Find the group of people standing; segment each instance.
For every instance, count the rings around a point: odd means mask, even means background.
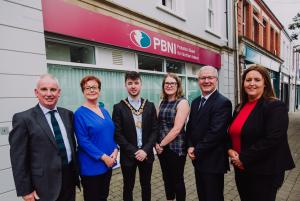
[[[200,201],[223,201],[224,175],[229,169],[229,158],[234,168],[236,184],[242,201],[275,201],[276,193],[283,182],[285,171],[295,167],[287,141],[288,113],[284,103],[276,99],[267,70],[260,66],[254,65],[245,70],[242,79],[241,103],[237,105],[232,116],[232,103],[217,91],[218,73],[214,67],[204,66],[198,71],[198,83],[202,95],[192,101],[191,107],[183,95],[181,80],[176,74],[170,73],[166,74],[162,83],[161,101],[157,109],[153,103],[141,97],[142,80],[140,74],[134,71],[125,72],[125,87],[129,96],[113,106],[112,119],[105,107],[99,106],[98,101],[101,91],[101,81],[96,76],[87,76],[82,79],[80,85],[85,101],[74,113],[68,110],[56,106],[61,91],[57,79],[49,74],[40,77],[34,90],[39,102],[34,108],[13,115],[13,128],[9,136],[11,160],[17,195],[22,196],[25,201],[75,201],[75,185],[79,187],[82,182],[84,201],[104,201],[108,198],[112,169],[116,165],[118,153],[120,151],[120,161],[123,178],[123,201],[132,201],[137,167],[138,168],[141,188],[141,201],[151,201],[151,178],[155,149],[160,163],[167,200],[186,201],[186,192],[184,178],[184,170],[187,154],[194,165],[197,192]]]

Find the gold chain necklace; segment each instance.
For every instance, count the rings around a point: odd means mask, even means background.
[[[145,104],[147,102],[147,98],[145,101],[144,99],[139,109],[137,110],[125,99],[123,100],[122,100],[129,108],[133,114],[135,114],[137,116],[141,115],[143,113]]]

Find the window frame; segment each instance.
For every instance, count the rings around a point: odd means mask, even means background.
[[[171,72],[169,73],[174,73],[178,75],[185,75],[186,73],[186,67],[185,62],[178,60],[177,60],[166,58],[165,60],[164,58],[165,64],[165,72],[167,73]],[[181,71],[183,72],[179,73],[173,72],[168,71],[167,64],[168,62],[171,63],[169,62],[180,63],[184,66],[180,66],[182,67]]]
[[[68,40],[62,40],[54,38],[46,37],[45,42],[46,55],[46,59],[51,61],[55,61],[55,63],[59,62],[64,63],[68,63],[76,65],[76,64],[89,65],[95,66],[97,61],[96,60],[96,51],[95,46],[83,43],[70,41]],[[70,47],[82,47],[91,48],[93,60],[91,63],[77,62],[71,61],[71,48],[70,51],[70,61],[67,61],[55,59],[49,59],[47,56],[47,42],[54,43],[60,45],[62,45]]]
[[[208,0],[207,13],[208,14],[207,17],[208,17],[207,20],[207,26],[209,30],[214,31],[215,25],[215,13],[213,0]]]
[[[148,54],[136,52],[136,54],[137,70],[141,72],[150,73],[163,74],[170,73],[167,70],[167,61],[171,61],[181,63],[183,64],[182,72],[180,73],[174,73],[177,74],[179,76],[186,76],[187,74],[187,62],[185,61],[175,59],[167,57],[162,57],[155,55]],[[163,71],[158,71],[143,69],[139,68],[138,61],[138,59],[139,55],[160,59],[161,59],[163,63],[162,70]]]
[[[144,72],[151,72],[160,73],[164,73],[165,71],[165,60],[164,58],[152,55],[139,53],[136,53],[137,65],[137,69]],[[162,60],[162,69],[161,71],[157,71],[146,69],[139,68],[139,56],[149,57],[158,59]]]
[[[175,17],[183,21],[186,21],[185,10],[185,1],[181,0],[162,0],[157,4],[156,8]],[[170,2],[170,6],[166,5],[168,3],[166,3],[167,1]]]
[[[206,28],[205,32],[209,33],[210,34],[219,39],[222,39],[221,32],[220,28],[218,28],[220,24],[218,24],[218,20],[220,19],[217,19],[219,15],[218,12],[220,11],[218,7],[219,6],[214,6],[216,2],[216,0],[207,0],[206,3],[206,22]],[[209,13],[211,13],[213,17],[212,18],[210,23],[209,19]],[[213,25],[210,28],[209,24],[212,23],[211,25]]]

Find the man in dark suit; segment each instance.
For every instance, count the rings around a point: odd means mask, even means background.
[[[125,86],[129,96],[114,106],[112,117],[116,127],[115,132],[115,139],[120,148],[120,156],[121,168],[123,176],[123,201],[133,201],[133,196],[132,194],[135,181],[136,169],[138,166],[142,193],[142,201],[151,201],[151,180],[152,168],[154,159],[153,148],[155,144],[157,136],[157,119],[156,110],[154,104],[140,97],[140,92],[142,84],[140,74],[134,71],[125,73]]]
[[[55,107],[61,92],[58,81],[51,75],[47,74],[41,76],[38,81],[35,90],[35,94],[39,102],[36,106],[26,111],[14,114],[12,122],[13,128],[9,136],[11,162],[17,195],[22,196],[25,201],[32,201],[36,200],[45,201],[75,201],[75,185],[79,183],[75,159],[75,142],[73,126],[73,113],[67,109]]]
[[[231,118],[232,106],[231,102],[217,91],[218,72],[214,67],[208,66],[204,66],[199,70],[198,77],[198,83],[202,93],[202,95],[197,98],[192,102],[189,120],[187,125],[188,147],[188,156],[192,159],[195,171],[197,190],[199,200],[204,201],[223,201],[224,199],[223,193],[224,185],[224,173],[226,173],[229,168],[226,143],[226,133],[229,122]]]

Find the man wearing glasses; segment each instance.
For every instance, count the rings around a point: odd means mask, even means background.
[[[223,191],[224,187],[224,173],[226,173],[229,168],[226,145],[226,134],[228,125],[231,118],[232,109],[232,105],[229,99],[220,94],[217,90],[218,72],[213,66],[203,66],[198,73],[198,82],[202,95],[193,100],[191,107],[191,112],[187,126],[188,150],[188,154],[194,165],[197,189],[198,197],[200,201],[224,201]]]
[[[13,173],[17,195],[22,197],[25,201],[33,201],[37,200],[46,201],[75,201],[75,185],[79,183],[75,157],[75,142],[73,126],[73,113],[67,109],[56,107],[57,102],[61,93],[58,81],[51,75],[47,74],[41,76],[38,81],[35,90],[35,94],[39,102],[36,106],[26,111],[15,114],[12,121],[13,128],[9,135],[10,153]]]

